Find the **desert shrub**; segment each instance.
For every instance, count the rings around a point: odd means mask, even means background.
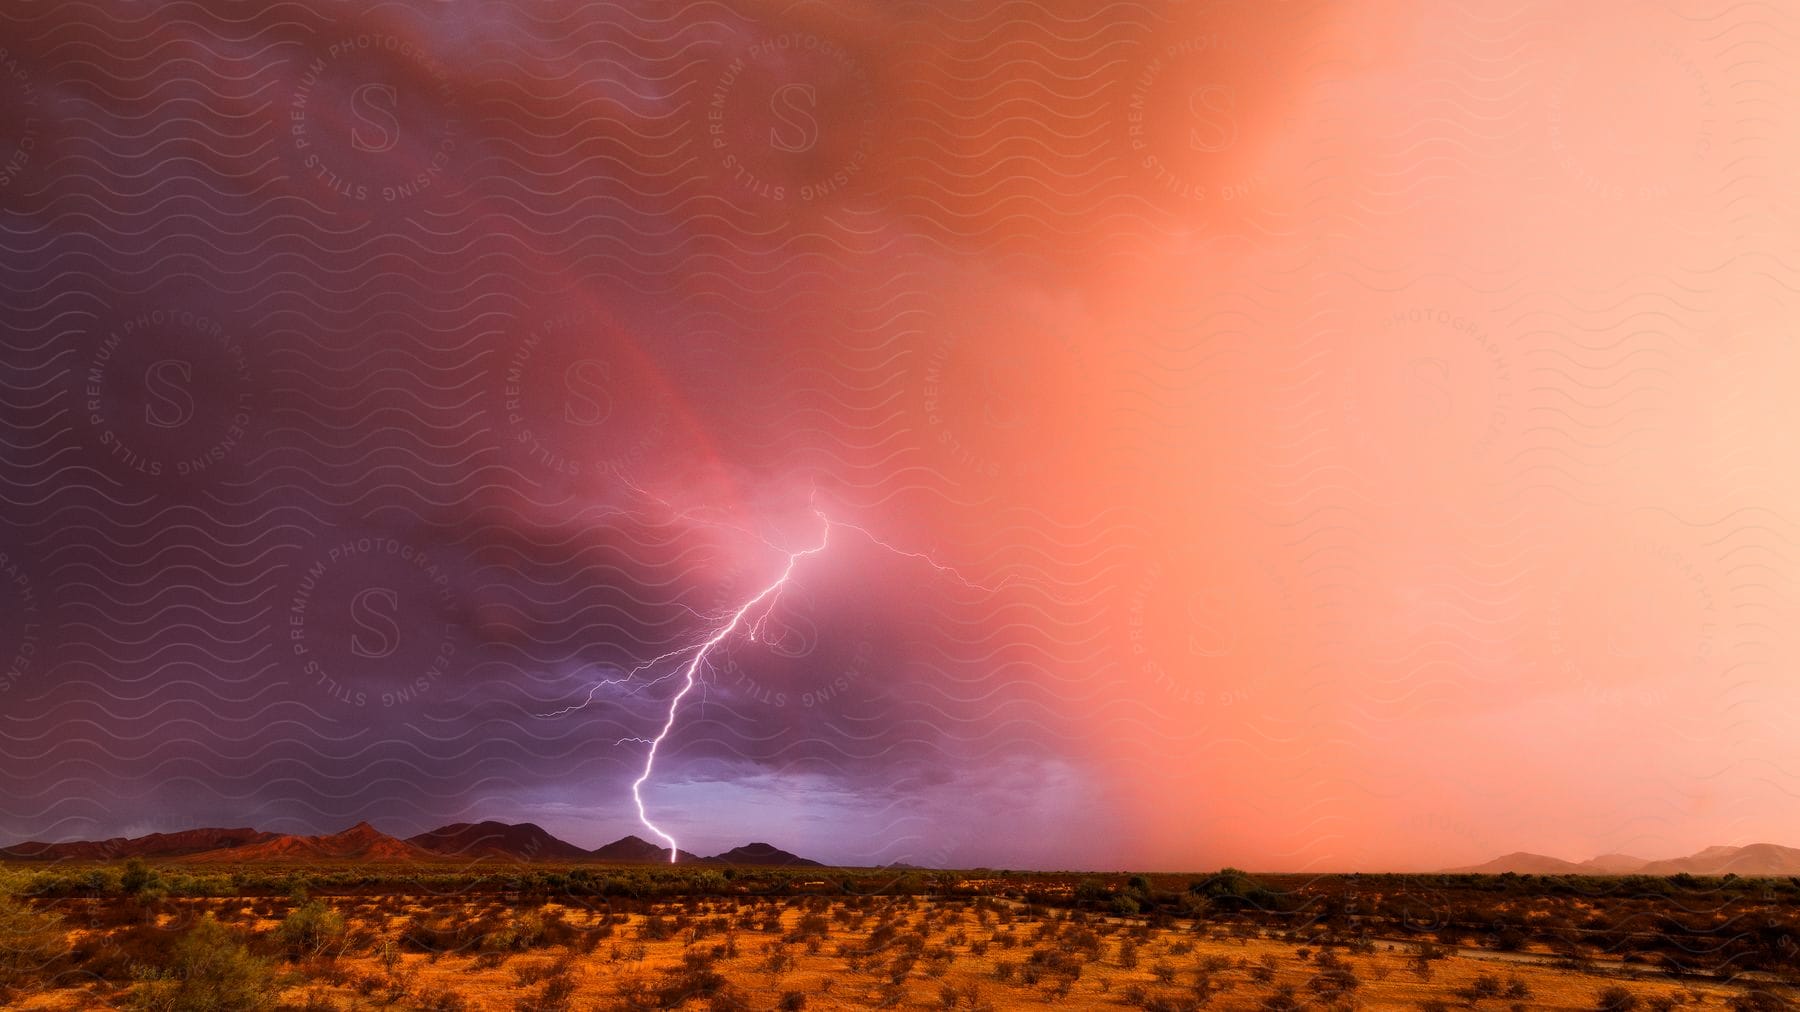
[[[572,1007],[572,998],[575,987],[573,979],[565,975],[551,978],[545,981],[540,989],[533,994],[519,999],[514,1006],[515,1012],[568,1012]]]
[[[659,914],[646,917],[639,929],[639,938],[648,941],[661,941],[674,937],[678,929],[674,921]]]
[[[535,960],[514,967],[513,974],[518,986],[522,988],[528,988],[557,975],[571,972],[573,965],[573,959],[566,957],[556,960]]]
[[[1638,1006],[1639,1002],[1636,996],[1626,988],[1618,986],[1611,986],[1602,990],[1597,997],[1595,1007],[1598,1012],[1633,1012]]]
[[[1308,981],[1308,988],[1327,1000],[1348,996],[1360,986],[1360,981],[1348,964],[1334,962],[1325,966],[1320,972]]]
[[[339,1012],[339,1007],[329,996],[319,990],[310,990],[303,996],[297,1012]]]
[[[769,951],[758,968],[772,977],[777,978],[793,969],[796,959],[790,954],[776,947],[770,947]]]
[[[572,956],[565,955],[553,961],[541,961],[515,968],[514,972],[521,988],[542,984],[536,992],[516,1002],[515,1009],[520,1012],[566,1012],[572,1005],[575,983],[572,975],[574,960]]]
[[[402,927],[399,933],[398,943],[402,948],[425,953],[442,953],[459,949],[472,942],[471,930],[475,930],[473,922],[446,916],[430,916],[415,912]]]
[[[290,957],[298,959],[333,954],[341,947],[347,930],[344,916],[316,899],[304,903],[290,911],[276,929],[276,938]]]
[[[1068,952],[1051,949],[1036,949],[1031,955],[1027,965],[1040,968],[1048,972],[1079,979],[1082,972],[1082,964],[1079,958]],[[1170,975],[1172,980],[1173,973],[1172,968]]]
[[[1471,1004],[1500,996],[1503,992],[1500,980],[1492,974],[1483,973],[1477,975],[1470,984],[1455,992],[1467,1002]]]
[[[523,951],[536,947],[543,943],[546,932],[546,923],[543,914],[535,909],[522,912],[515,911],[504,923],[485,932],[481,937],[479,947],[485,952],[497,953]]]
[[[1080,880],[1075,887],[1073,894],[1075,902],[1085,905],[1097,905],[1107,901],[1110,895],[1110,891],[1104,883],[1097,879],[1091,877]]]
[[[148,868],[140,858],[131,858],[126,863],[119,880],[119,889],[127,895],[138,895],[161,885],[160,875]]]
[[[1732,996],[1727,1003],[1732,1012],[1782,1012],[1794,1006],[1781,994],[1765,985],[1758,984],[1752,986],[1743,993]]]
[[[1423,981],[1430,981],[1434,974],[1432,962],[1445,958],[1446,953],[1429,941],[1418,943],[1418,950],[1409,964],[1411,971]]]
[[[804,915],[793,930],[786,936],[789,941],[801,942],[814,937],[822,938],[828,936],[830,929],[830,923],[827,917],[816,913]]]
[[[612,985],[616,998],[615,1007],[634,1009],[647,1009],[657,1007],[657,999],[654,988],[644,976],[633,974],[626,974],[615,978]]]
[[[155,1012],[257,1012],[275,1008],[278,991],[277,979],[268,962],[252,955],[232,930],[219,923],[210,914],[200,920],[173,945],[169,962],[133,990],[128,1000],[130,1007]]]
[[[428,986],[413,1000],[414,1006],[419,1012],[468,1012],[472,1007],[469,1002],[453,989],[436,986]]]
[[[1264,984],[1273,983],[1275,972],[1279,965],[1279,959],[1270,953],[1264,953],[1257,964],[1249,968],[1249,972],[1253,981]]]
[[[1211,908],[1224,912],[1276,909],[1279,905],[1278,898],[1252,877],[1238,869],[1226,868],[1203,880],[1189,883],[1188,891],[1207,899]]]
[[[39,912],[7,896],[0,895],[0,997],[10,990],[31,984],[47,974],[52,964],[68,951],[59,917]]]
[[[725,977],[714,968],[712,957],[708,953],[691,951],[683,955],[682,963],[665,971],[661,982],[657,985],[644,987],[638,997],[649,1002],[650,1007],[673,1008],[695,999],[702,999],[712,1008],[734,1008],[743,1006],[742,1000],[729,985]]]
[[[1211,996],[1231,989],[1235,985],[1231,981],[1220,979],[1219,975],[1230,969],[1232,965],[1230,960],[1219,956],[1203,958],[1195,969],[1194,993],[1197,1000],[1203,1004],[1210,1000]]]
[[[1284,985],[1277,989],[1263,1000],[1259,1007],[1270,1012],[1297,1012],[1303,1007],[1295,994],[1293,987]]]

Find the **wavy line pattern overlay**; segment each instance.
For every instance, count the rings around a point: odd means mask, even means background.
[[[529,820],[590,847],[638,829],[632,786],[682,681],[644,662],[692,647],[836,524],[753,625],[706,654],[641,795],[685,850],[711,854],[754,837],[833,863],[1022,867],[1432,868],[1519,851],[1685,853],[1716,842],[1799,841],[1793,570],[1800,510],[1792,395],[1800,249],[1797,12],[1774,3],[1393,3],[1252,0],[849,4],[821,0],[276,2],[71,0],[0,8],[0,400],[0,837],[63,841],[226,824],[319,834],[368,818],[396,836],[474,819]]]

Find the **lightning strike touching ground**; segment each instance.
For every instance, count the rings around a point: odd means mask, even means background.
[[[633,690],[658,684],[673,677],[681,677],[684,683],[669,702],[665,723],[653,738],[621,738],[616,744],[639,743],[648,745],[643,771],[632,784],[632,795],[640,820],[647,829],[669,845],[671,863],[675,863],[679,852],[676,840],[649,820],[641,794],[642,785],[651,777],[658,749],[674,727],[682,700],[696,685],[709,654],[743,625],[750,641],[759,642],[766,622],[780,598],[780,594],[802,559],[824,552],[833,526],[843,526],[860,534],[877,547],[903,557],[919,560],[970,588],[996,593],[999,587],[988,587],[968,580],[957,571],[924,554],[900,549],[879,539],[860,525],[835,522],[815,506],[813,511],[822,524],[818,545],[798,551],[785,551],[788,559],[778,578],[740,606],[704,640],[674,649],[635,667],[621,677],[595,682],[581,702],[541,716],[546,718],[564,715],[588,706],[602,687],[630,684],[637,675],[669,659],[693,654],[678,671],[638,684]],[[672,504],[633,486],[634,491],[673,509]],[[694,510],[676,514],[680,519],[693,519]],[[760,605],[764,605],[754,619],[745,620]],[[733,530],[751,533],[733,525],[718,524]],[[765,538],[757,537],[766,544],[777,547]]]
[[[641,787],[651,776],[658,747],[673,728],[681,700],[695,687],[697,672],[711,650],[730,636],[750,610],[779,591],[791,576],[800,559],[823,551],[828,542],[830,524],[827,520],[817,547],[791,553],[780,577],[734,612],[726,623],[695,649],[693,657],[683,670],[684,684],[671,700],[663,729],[650,741],[642,774],[632,783],[632,792],[640,820],[650,831],[668,843],[671,863],[676,862],[678,853],[676,840],[658,827],[648,818],[641,795]],[[766,614],[756,620],[758,625]]]

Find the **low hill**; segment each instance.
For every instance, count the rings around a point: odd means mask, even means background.
[[[318,836],[281,835],[246,845],[194,854],[182,859],[187,861],[228,862],[302,862],[336,861],[357,862],[421,861],[438,860],[438,855],[378,831],[366,822],[360,822],[354,826],[337,834]]]
[[[533,823],[511,824],[488,820],[476,823],[454,823],[408,838],[404,842],[439,855],[472,859],[496,858],[523,861],[579,861],[589,856],[587,851],[554,836]]]
[[[597,860],[616,863],[669,863],[669,847],[646,841],[634,835],[629,835],[587,853],[590,857]],[[696,855],[678,850],[676,863],[696,862],[702,860]]]
[[[1506,872],[1542,875],[1661,875],[1688,874],[1700,876],[1719,876],[1730,874],[1749,877],[1800,875],[1800,850],[1771,844],[1754,844],[1745,846],[1711,846],[1689,856],[1653,861],[1622,854],[1603,855],[1578,863],[1526,852],[1509,854],[1479,865],[1448,869],[1448,873],[1499,874]]]
[[[1637,873],[1650,863],[1647,859],[1621,854],[1606,854],[1581,862],[1581,866],[1590,874],[1613,875],[1620,875]]]
[[[1514,852],[1478,865],[1447,869],[1447,873],[1466,874],[1500,874],[1505,873],[1545,875],[1569,875],[1592,874],[1590,870],[1577,863],[1543,855],[1526,852]]]
[[[1687,857],[1649,862],[1639,870],[1643,874],[1667,875],[1684,873],[1705,876],[1720,876],[1728,874],[1750,877],[1800,875],[1800,850],[1772,844],[1753,844],[1741,847],[1713,846]]]
[[[132,838],[117,837],[99,841],[73,841],[58,843],[27,842],[0,849],[0,858],[24,860],[60,861],[98,861],[132,858],[167,858],[256,844],[276,838],[278,834],[247,828],[198,828],[170,833],[158,833]]]
[[[820,862],[806,859],[763,842],[754,842],[706,859],[710,863],[747,866],[810,867],[824,867]]]

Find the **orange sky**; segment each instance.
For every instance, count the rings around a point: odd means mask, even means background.
[[[1475,11],[1428,3],[1186,4],[1166,19],[1008,23],[964,62],[932,49],[943,85],[912,82],[909,95],[952,117],[947,92],[1011,95],[1041,118],[1031,139],[997,126],[952,144],[921,135],[895,145],[891,224],[974,258],[925,327],[961,333],[1019,426],[958,419],[955,440],[1020,464],[1020,475],[964,485],[1077,526],[1042,536],[1066,557],[1043,567],[1080,603],[1045,625],[1061,659],[1095,648],[1070,685],[1093,715],[1082,749],[1100,759],[1137,820],[1120,863],[1183,867],[1226,860],[1263,868],[1434,868],[1527,848],[1576,859],[1612,850],[1662,857],[1717,843],[1800,842],[1800,749],[1793,734],[1794,409],[1794,219],[1787,193],[1800,165],[1789,20],[1764,7],[1608,3]],[[1086,39],[1083,60],[1056,62],[1069,38]],[[960,462],[946,443],[936,468]]]

